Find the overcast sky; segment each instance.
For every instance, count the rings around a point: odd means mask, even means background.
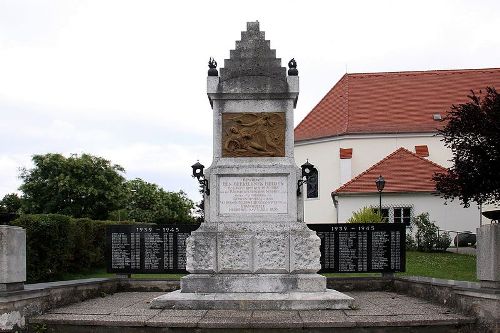
[[[123,166],[128,180],[138,177],[157,184],[170,191],[184,190],[195,201],[199,200],[196,182],[190,177],[192,164],[198,159],[207,166],[212,162],[212,115],[206,92],[207,60],[213,56],[221,66],[249,21],[257,20],[284,66],[292,56],[297,60],[301,90],[295,116],[296,125],[345,73],[418,70],[500,67],[500,1],[288,1],[163,1],[144,1],[0,0],[0,198],[20,187],[18,167],[30,167],[32,154],[61,153],[65,155],[87,153],[101,156]]]

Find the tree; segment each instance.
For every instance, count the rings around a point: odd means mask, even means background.
[[[167,192],[155,184],[149,183],[139,178],[133,180],[127,181],[125,185],[127,194],[125,209],[128,219],[133,219],[139,222],[147,222],[160,224],[177,223],[191,223],[195,221],[191,214],[195,204],[189,199],[183,191],[175,192]]]
[[[469,206],[471,201],[481,204],[486,203],[492,203],[500,200],[500,175],[498,171],[500,167],[500,96],[494,88],[487,87],[485,96],[480,91],[478,96],[473,92],[469,97],[470,101],[466,103],[452,106],[446,119],[447,123],[439,133],[443,135],[443,140],[446,147],[450,148],[453,154],[453,166],[445,173],[436,174],[433,178],[436,182],[436,188],[443,198],[450,199],[458,198],[465,207]]]
[[[22,205],[22,200],[16,193],[12,193],[10,194],[6,194],[0,202],[0,213],[17,213],[20,209]]]
[[[195,218],[197,223],[203,223],[205,219],[205,200],[204,195],[205,193],[204,186],[200,184],[200,187],[199,192],[202,196],[202,198],[199,203],[195,204],[195,213],[196,217]]]
[[[124,196],[124,178],[121,174],[125,170],[120,166],[112,163],[105,159],[87,154],[75,155],[67,158],[59,154],[46,154],[44,155],[34,155],[32,159],[35,167],[31,169],[22,168],[20,178],[24,181],[20,188],[23,193],[23,209],[28,213],[55,213],[79,217],[88,217],[94,219],[106,219],[111,211],[118,209],[122,204]]]
[[[347,221],[347,223],[378,223],[385,222],[382,216],[376,211],[371,207],[361,207],[357,212],[353,212],[353,214]]]

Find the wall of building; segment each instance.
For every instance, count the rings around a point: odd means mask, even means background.
[[[474,233],[479,224],[479,210],[477,205],[472,205],[468,208],[463,208],[457,200],[452,201],[445,204],[445,200],[433,194],[418,194],[414,193],[408,194],[386,194],[382,193],[382,208],[399,207],[412,207],[412,215],[416,216],[422,213],[428,212],[431,220],[435,222],[441,229],[455,231],[470,231]],[[377,193],[370,195],[358,195],[340,196],[338,200],[339,218],[339,223],[345,223],[352,215],[356,211],[365,206],[379,207],[379,197]]]
[[[341,171],[339,153],[339,148],[352,148],[351,171],[351,178],[355,177],[400,147],[403,147],[415,153],[415,145],[427,145],[429,149],[429,160],[446,167],[450,167],[451,152],[445,148],[439,137],[434,136],[434,134],[393,134],[391,135],[369,135],[347,136],[303,144],[301,143],[295,144],[295,159],[298,166],[304,163],[307,159],[318,168],[319,176],[319,197],[315,199],[305,199],[305,219],[307,223],[332,223],[336,221],[336,212],[331,197],[331,192],[342,185],[340,178]]]

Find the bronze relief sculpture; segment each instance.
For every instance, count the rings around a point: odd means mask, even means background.
[[[285,116],[284,112],[262,112],[258,113],[222,113],[222,157],[281,157],[285,156]]]

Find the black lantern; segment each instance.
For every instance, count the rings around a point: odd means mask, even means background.
[[[208,183],[208,181],[205,177],[203,172],[204,170],[204,165],[203,165],[198,161],[190,167],[192,167],[192,169],[193,177],[197,178],[198,181],[203,188],[203,192],[207,194],[208,195],[210,195],[210,191]]]
[[[314,165],[310,164],[307,158],[305,163],[301,165],[302,173],[302,177],[306,177],[307,178],[311,173],[314,168]]]
[[[193,170],[193,177],[197,178],[198,180],[202,177],[204,177],[203,172],[204,168],[204,164],[203,166],[198,160],[196,163],[191,166]]]
[[[313,164],[309,163],[308,159],[307,161],[306,159],[306,163],[302,164],[301,167],[302,172],[301,175],[301,179],[299,179],[297,185],[298,185],[297,190],[297,196],[301,196],[301,188],[304,183],[308,182],[309,178],[316,173],[313,171],[317,171]]]
[[[379,213],[382,217],[382,207],[381,200],[382,192],[385,186],[385,179],[384,179],[381,174],[375,181],[377,189],[379,193]]]
[[[380,175],[376,180],[375,182],[377,187],[377,190],[380,192],[382,192],[385,186],[385,179]]]

